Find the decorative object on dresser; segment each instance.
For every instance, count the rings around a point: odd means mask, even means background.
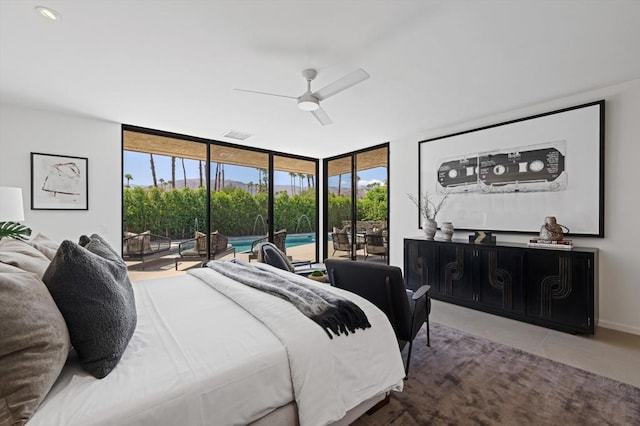
[[[426,190],[431,194],[449,192],[456,203],[448,203],[440,214],[456,225],[457,230],[481,230],[526,233],[539,232],[540,219],[552,212],[571,225],[573,235],[604,237],[604,133],[605,101],[602,100],[434,138],[419,142],[419,194]]]
[[[452,223],[450,222],[443,222],[441,226],[441,231],[443,235],[443,239],[446,241],[451,241],[454,232],[454,228]]]
[[[492,245],[473,244],[460,240],[449,242],[431,241],[420,238],[406,238],[404,242],[404,271],[408,288],[415,289],[425,282],[431,283],[431,298],[530,323],[571,333],[593,334],[595,329],[595,296],[597,292],[597,275],[598,249],[574,247],[571,251],[529,249],[525,244],[507,243]]]
[[[543,225],[541,226],[539,235],[541,240],[545,240],[558,241],[563,240],[564,234],[569,232],[569,229],[565,225],[558,224],[555,216],[547,216]]]
[[[551,240],[539,238],[531,238],[527,244],[528,247],[549,248],[554,249],[569,250],[573,249],[573,241],[568,239],[556,240]]]
[[[421,196],[417,197],[412,194],[406,194],[409,198],[418,208],[421,218],[420,225],[424,232],[427,239],[433,239],[437,231],[437,225],[436,218],[438,213],[443,206],[449,194],[446,191],[438,203],[434,203],[432,197],[428,192],[424,192]]]
[[[25,238],[31,234],[31,229],[16,222],[24,221],[24,214],[22,194],[22,189],[17,187],[0,187],[0,238],[4,237]]]
[[[31,152],[31,210],[88,210],[88,158],[38,153]]]
[[[473,235],[469,235],[469,243],[480,244],[496,244],[496,238],[491,232],[481,231],[475,231]]]

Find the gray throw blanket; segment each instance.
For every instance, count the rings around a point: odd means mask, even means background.
[[[358,328],[363,330],[371,327],[365,313],[353,302],[323,289],[321,285],[309,279],[292,274],[291,277],[285,277],[274,272],[268,271],[241,261],[234,261],[209,261],[206,266],[225,276],[243,284],[270,294],[285,300],[294,305],[299,311],[322,327],[330,338],[334,338],[329,331],[330,330],[336,335],[354,333]]]

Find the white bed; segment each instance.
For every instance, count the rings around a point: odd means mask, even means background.
[[[28,424],[33,425],[239,425],[257,421],[262,424],[288,424],[319,425],[351,421],[390,391],[402,389],[404,370],[394,333],[384,314],[371,304],[356,295],[327,286],[329,290],[346,296],[358,304],[366,314],[373,327],[348,335],[329,339],[323,329],[301,314],[289,303],[233,281],[218,274],[215,281],[230,289],[231,297],[253,307],[253,314],[194,275],[188,275],[134,282],[138,319],[137,328],[119,364],[106,378],[98,380],[82,370],[71,358],[50,392]],[[287,324],[286,330],[271,331],[267,325],[279,327]]]

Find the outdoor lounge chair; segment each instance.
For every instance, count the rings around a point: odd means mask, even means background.
[[[196,237],[182,242],[178,246],[178,255],[175,259],[175,269],[178,270],[178,265],[180,261],[189,260],[207,260],[207,239],[205,233],[196,232]],[[211,251],[211,259],[216,259],[231,253],[236,256],[235,247],[228,245],[228,238],[217,231],[212,233],[210,237]]]
[[[386,262],[387,254],[387,246],[384,240],[383,235],[379,234],[365,234],[365,261],[369,255],[378,255],[382,256]]]
[[[347,251],[350,257],[352,250],[352,245],[349,239],[349,235],[345,232],[332,232],[332,238],[333,246],[334,250],[332,256],[335,255],[335,251]],[[360,250],[364,247],[364,243],[357,240],[356,243],[356,250]]]
[[[152,234],[149,230],[142,233],[125,232],[123,240],[123,252],[122,256],[124,260],[140,260],[144,269],[144,262],[156,257],[163,256],[164,252],[168,252],[171,247],[171,240],[170,238]]]

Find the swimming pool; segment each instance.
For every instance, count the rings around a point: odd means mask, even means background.
[[[316,233],[302,233],[300,234],[287,234],[286,241],[286,247],[288,248],[306,244],[315,243],[316,239]],[[228,242],[235,248],[237,253],[245,252],[250,250],[252,242],[265,236],[261,235],[257,236],[229,237]]]

